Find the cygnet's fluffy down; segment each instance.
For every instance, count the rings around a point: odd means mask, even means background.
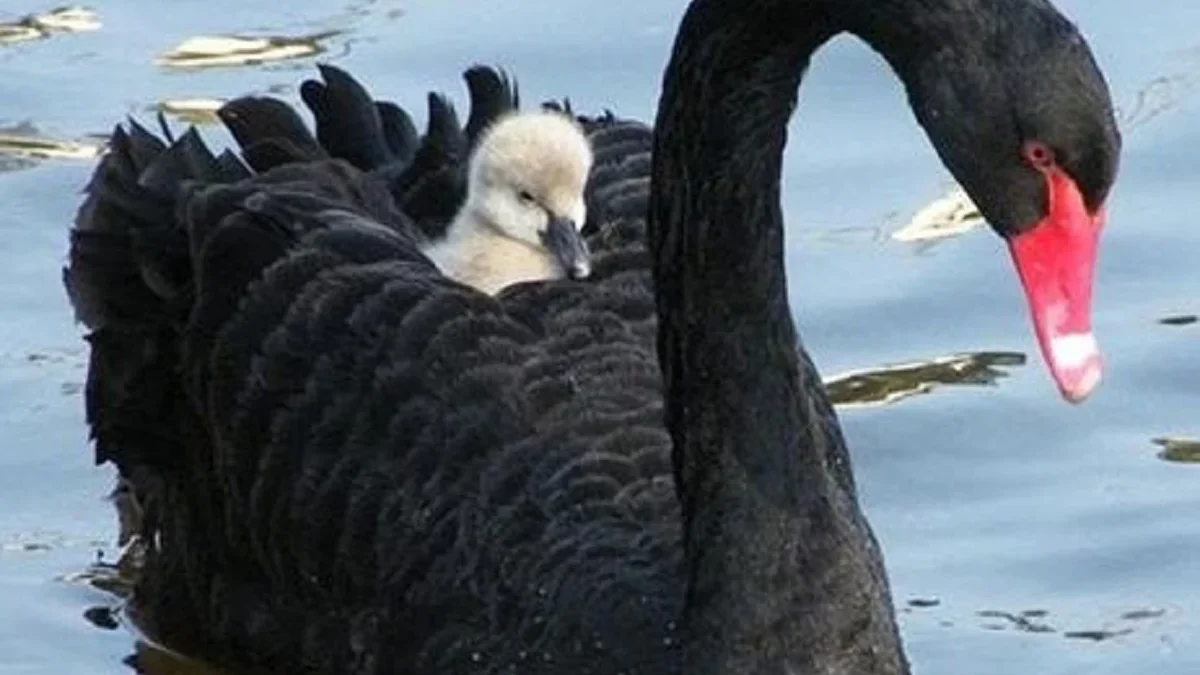
[[[491,295],[516,282],[568,277],[583,278],[590,274],[589,253],[580,232],[586,219],[584,191],[593,160],[592,151],[586,136],[574,120],[558,112],[542,110],[512,113],[496,121],[483,135],[469,162],[467,199],[446,232],[445,238],[430,245],[424,252],[448,276]]]

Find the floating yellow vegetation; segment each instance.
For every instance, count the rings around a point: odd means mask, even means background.
[[[98,14],[92,9],[81,6],[66,6],[53,9],[45,13],[28,15],[12,21],[0,22],[0,45],[44,39],[54,34],[76,33],[96,30],[102,26]]]
[[[966,232],[982,224],[984,220],[978,209],[962,188],[955,185],[948,193],[928,204],[915,213],[909,223],[892,233],[891,237],[895,240],[905,242],[929,241],[958,235]]]
[[[214,98],[180,98],[178,99],[169,99],[161,102],[154,108],[163,113],[188,123],[197,125],[208,124],[216,124],[220,121],[216,113],[219,108],[225,104],[225,100]]]
[[[1153,443],[1161,448],[1158,457],[1165,461],[1180,463],[1200,463],[1200,440],[1181,437],[1161,437],[1152,439]]]
[[[26,122],[12,127],[0,128],[0,157],[5,156],[32,159],[92,159],[100,153],[102,146],[99,142],[59,140],[43,137],[32,124]]]
[[[303,58],[322,53],[327,49],[321,41],[337,34],[336,30],[312,35],[295,37],[279,36],[251,37],[247,36],[201,36],[189,38],[171,50],[155,59],[156,65],[172,68],[199,68],[256,65],[268,62]]]
[[[1008,372],[1002,369],[1025,365],[1026,356],[1019,352],[973,352],[939,357],[923,361],[911,362],[855,371],[827,378],[825,384],[833,403],[840,407],[871,407],[887,405],[913,396],[926,394],[941,386],[956,385],[994,386],[999,379],[1007,376]]]

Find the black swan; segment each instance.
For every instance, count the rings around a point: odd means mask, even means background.
[[[343,114],[319,116],[317,141],[286,111],[261,101],[236,122],[250,170],[232,153],[209,154],[193,130],[165,144],[137,125],[115,131],[76,220],[65,282],[78,316],[91,329],[86,405],[99,461],[113,461],[142,508],[146,559],[132,606],[150,633],[176,649],[245,672],[328,673],[908,673],[880,552],[860,508],[844,440],[815,368],[800,346],[786,300],[779,188],[786,126],[809,55],[832,35],[850,30],[881,52],[904,81],[918,118],[944,161],[1013,251],[1051,369],[1068,398],[1082,398],[1099,374],[1093,345],[1086,343],[1092,262],[1104,201],[1114,179],[1119,146],[1106,85],[1077,30],[1045,0],[769,0],[695,0],[685,14],[665,76],[650,160],[648,129],[612,116],[584,119],[597,159],[588,188],[591,278],[516,284],[493,298],[444,278],[418,249],[418,229],[450,218],[406,212],[430,181],[410,169],[429,165],[452,188],[462,174],[453,149],[440,156],[395,111],[346,94]],[[378,166],[388,154],[407,159],[388,183]]]

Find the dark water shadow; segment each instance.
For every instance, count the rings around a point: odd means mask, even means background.
[[[1124,611],[1113,618],[1099,621],[1100,627],[1074,628],[1063,627],[1061,621],[1053,616],[1050,610],[1043,608],[1015,610],[983,609],[970,613],[971,620],[979,629],[990,632],[1010,632],[1058,638],[1075,641],[1099,643],[1134,634],[1139,628],[1151,628],[1160,620],[1168,617],[1168,611],[1162,608],[1149,607]],[[918,614],[928,614],[932,617],[945,607],[939,598],[912,598],[897,609],[900,616],[914,616]],[[937,619],[938,625],[944,628],[954,628],[958,622],[948,618]]]
[[[1172,315],[1160,318],[1157,322],[1160,324],[1174,327],[1191,325],[1200,321],[1200,317],[1194,314],[1180,314],[1176,315]]]

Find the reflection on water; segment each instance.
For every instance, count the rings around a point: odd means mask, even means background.
[[[1139,89],[1127,106],[1117,106],[1116,115],[1124,133],[1145,124],[1164,113],[1177,107],[1188,97],[1200,89],[1200,52],[1184,59],[1185,64],[1174,73],[1158,76]]]
[[[978,610],[970,613],[963,621],[976,624],[982,630],[993,632],[1012,632],[1088,642],[1101,642],[1133,634],[1137,629],[1146,630],[1158,627],[1159,620],[1168,617],[1167,610],[1160,608],[1145,608],[1123,611],[1114,618],[1100,621],[1100,628],[1063,628],[1063,620],[1053,617],[1051,611],[1043,608],[1033,608],[1013,611],[992,609]],[[900,610],[901,614],[914,615],[918,612],[935,619],[939,611],[945,609],[940,599],[910,599]],[[955,619],[939,618],[936,624],[943,628],[953,628],[956,624]]]
[[[131,635],[134,652],[123,659],[123,663],[135,672],[150,675],[235,675],[230,670],[219,671],[204,663],[177,653],[156,643],[139,629],[134,613],[128,603],[132,593],[136,576],[142,564],[144,551],[140,538],[131,537],[115,564],[100,559],[83,572],[62,578],[65,582],[87,585],[110,595],[112,602],[90,606],[83,611],[83,618],[97,629],[106,631],[125,630]],[[136,516],[128,512],[129,502],[114,500],[121,523],[128,522]]]
[[[8,155],[0,152],[0,173],[12,172],[30,168],[36,165],[36,161],[29,158],[17,155]]]
[[[1043,609],[1034,609],[1015,612],[995,610],[983,610],[976,613],[979,617],[991,620],[981,625],[983,629],[996,631],[1013,630],[1026,633],[1059,634],[1064,638],[1068,639],[1098,642],[1132,634],[1136,624],[1163,617],[1167,614],[1164,609],[1142,609],[1124,612],[1118,619],[1101,628],[1061,630],[1049,622],[1050,612]]]
[[[155,104],[146,107],[145,111],[151,113],[160,113],[173,118],[182,123],[200,126],[221,124],[216,112],[229,99],[222,97],[179,97],[165,99]],[[241,95],[250,96],[264,96],[287,97],[293,93],[295,82],[287,82],[244,91]]]
[[[59,532],[34,530],[10,535],[0,544],[0,554],[8,555],[25,553],[30,554],[56,549],[71,548],[95,549],[106,546],[109,542],[97,540],[75,541]]]
[[[220,123],[217,111],[227,101],[223,99],[211,98],[182,98],[165,100],[152,108],[182,122],[194,125],[208,125]]]
[[[975,613],[980,617],[990,619],[998,619],[1002,622],[991,622],[983,624],[983,628],[990,630],[998,630],[1013,629],[1021,632],[1036,633],[1054,633],[1057,629],[1043,621],[1050,613],[1042,609],[1033,609],[1031,610],[1023,610],[1016,613],[998,610],[982,610]]]
[[[1191,314],[1183,314],[1181,315],[1175,315],[1164,317],[1157,321],[1161,324],[1172,326],[1181,326],[1193,324],[1198,321],[1197,315]]]
[[[199,661],[193,660],[161,648],[145,641],[139,640],[135,644],[135,653],[128,656],[125,660],[125,664],[139,674],[148,675],[233,675],[228,671],[219,671],[212,667]]]
[[[960,186],[955,185],[943,196],[936,199],[917,211],[906,225],[893,232],[891,236],[894,240],[904,242],[925,242],[955,236],[969,231],[984,222],[981,214],[973,202]]]
[[[89,8],[74,6],[56,8],[44,13],[27,15],[15,20],[0,22],[0,45],[44,39],[56,34],[64,34],[97,30],[101,25],[98,14]]]
[[[36,164],[38,160],[54,158],[59,159],[94,159],[102,149],[102,143],[95,140],[64,140],[48,138],[30,121],[25,121],[15,125],[0,128],[0,173],[27,168]]]
[[[950,355],[921,361],[885,366],[873,369],[855,371],[827,378],[825,382],[829,394],[835,405],[842,407],[870,407],[886,405],[914,396],[926,394],[943,385],[994,386],[1009,373],[1003,369],[1025,365],[1026,355],[1019,352],[997,352],[985,351]]]
[[[1159,437],[1151,441],[1161,449],[1157,456],[1164,461],[1180,463],[1200,463],[1200,440],[1181,437]]]
[[[954,628],[957,623],[967,623],[989,632],[1013,632],[1072,640],[1097,643],[1131,635],[1136,631],[1161,628],[1161,620],[1168,619],[1168,611],[1162,608],[1150,607],[1121,611],[1116,617],[1092,622],[1092,627],[1077,627],[1082,621],[1056,618],[1050,610],[1039,608],[1016,610],[983,609],[971,611],[958,621],[952,618],[939,618],[938,614],[951,609],[939,598],[910,598],[899,609],[901,614],[914,616],[918,613],[934,618],[941,628]],[[130,593],[137,564],[128,562],[136,557],[137,544],[126,549],[125,555],[115,564],[99,562],[85,572],[66,580],[88,584],[113,595],[113,603],[94,605],[83,611],[83,618],[98,629],[107,631],[125,629],[134,636],[132,653],[123,660],[124,664],[136,672],[148,675],[236,675],[230,670],[219,670],[208,664],[177,653],[157,644],[139,630],[126,604]]]
[[[339,31],[326,31],[306,36],[201,36],[189,38],[155,59],[154,64],[170,68],[189,69],[257,65],[277,61],[291,60],[313,56],[325,52],[327,48],[322,41],[341,33]]]

